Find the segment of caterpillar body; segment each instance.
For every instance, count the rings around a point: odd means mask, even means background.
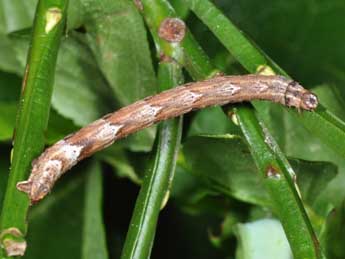
[[[186,84],[136,102],[113,113],[108,114],[76,132],[66,137],[44,151],[32,164],[32,171],[28,180],[17,183],[17,189],[27,193],[32,203],[39,201],[50,191],[57,179],[79,161],[110,145],[116,140],[140,130],[160,121],[181,115],[195,109],[199,109],[209,106],[255,100],[267,100],[291,107],[295,107],[300,110],[314,110],[318,104],[317,97],[294,81],[278,76],[246,75],[242,76],[222,76],[199,82]]]

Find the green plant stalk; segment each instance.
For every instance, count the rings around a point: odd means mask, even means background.
[[[150,255],[154,239],[157,222],[160,210],[163,208],[169,196],[169,191],[174,172],[181,138],[182,126],[182,117],[178,117],[159,124],[157,148],[153,164],[150,169],[146,173],[135,207],[121,257],[122,259],[137,258],[147,259]],[[165,90],[180,84],[183,78],[181,67],[173,61],[160,63],[158,79],[160,90]]]
[[[234,108],[235,116],[233,112],[226,108],[229,117],[236,116],[237,121],[244,135],[250,149],[252,155],[261,175],[264,184],[271,198],[273,211],[276,213],[282,224],[288,239],[294,255],[295,259],[320,258],[322,253],[317,239],[299,196],[296,190],[294,181],[291,178],[295,179],[295,175],[287,160],[261,120],[256,115],[251,107],[243,105],[241,108]]]
[[[240,63],[251,73],[256,73],[262,69],[271,68],[275,73],[287,76],[289,75],[275,63],[257,46],[242,33],[215,5],[208,0],[186,0],[192,10],[209,28],[228,50],[236,59]],[[345,157],[345,122],[342,121],[320,104],[318,109],[312,113],[303,113],[302,117],[296,110],[289,110],[310,132],[322,140],[327,145],[341,155]]]
[[[150,168],[146,173],[140,192],[137,199],[121,256],[122,259],[137,258],[149,258],[154,240],[157,222],[160,210],[169,196],[169,189],[175,168],[178,150],[180,142],[182,130],[182,117],[163,122],[159,126],[157,144],[155,157]],[[178,62],[183,62],[183,52],[180,44],[172,44],[161,39],[158,35],[158,29],[165,16],[170,17],[172,9],[162,10],[156,5],[151,5],[146,2],[142,2],[145,12],[151,14],[144,17],[150,28],[154,28],[151,32],[155,43],[158,55],[163,60],[159,65],[158,82],[159,80],[159,90],[162,91],[183,83],[182,69]],[[156,19],[152,19],[153,14],[157,14]]]
[[[103,210],[102,206],[103,200],[103,189],[102,172],[100,163],[96,160],[92,160],[88,169],[86,181],[85,185],[84,215],[82,245],[82,259],[89,259],[100,258],[105,259],[109,258],[107,251],[105,230],[103,220]]]
[[[27,226],[26,219],[29,206],[29,200],[26,194],[19,192],[16,188],[16,183],[25,179],[30,172],[31,166],[31,161],[40,154],[44,146],[44,133],[46,129],[49,115],[51,97],[52,93],[56,60],[61,37],[65,24],[68,0],[40,0],[37,6],[30,50],[28,56],[26,69],[24,77],[17,118],[11,167],[2,210],[0,220],[0,227],[1,231],[5,231],[10,228],[15,228],[20,232],[22,236],[13,237],[13,235],[7,235],[0,240],[6,249],[5,241],[23,239],[27,231]]]
[[[299,252],[305,250],[304,246],[308,245],[307,250],[312,252],[313,257],[309,258],[317,258],[318,247],[314,247],[314,241],[315,236],[310,223],[306,215],[301,201],[290,195],[291,193],[295,192],[294,186],[285,182],[285,186],[290,188],[288,193],[280,192],[281,198],[289,203],[295,205],[290,207],[285,207],[286,204],[282,203],[278,205],[276,209],[279,216],[288,216],[292,219],[281,219],[284,220],[292,220],[296,218],[300,219],[303,226],[302,231],[304,236],[309,236],[305,239],[312,242],[300,244],[299,242],[295,242],[299,237],[295,233],[295,228],[297,227],[289,228],[291,224],[285,224],[284,228],[292,248],[294,254],[298,254]],[[195,40],[189,45],[184,45],[184,62],[187,60],[190,55],[199,56],[198,58],[194,58],[194,62],[190,64],[184,63],[183,64],[194,79],[199,80],[211,77],[217,73],[217,70],[210,66],[210,61]],[[176,17],[176,14],[172,10],[172,8],[167,1],[163,0],[160,1],[156,0],[142,0],[144,7],[143,14],[146,20],[157,20],[161,21],[165,18],[158,12],[146,12],[145,7],[145,3],[150,4],[150,8],[156,10],[169,10],[169,17]],[[237,115],[239,118],[252,124],[248,131],[246,133],[247,136],[256,136],[255,125],[259,124],[256,120],[252,121],[255,116],[253,111],[250,110],[246,113]],[[285,164],[285,168],[289,167],[286,158],[282,155],[276,156],[273,164]],[[158,29],[158,26],[154,27],[150,23],[148,25],[152,34],[157,33]],[[201,73],[193,73],[193,68],[191,71],[190,66],[196,65],[196,62],[199,71],[204,71]],[[271,151],[268,153],[261,153],[263,158],[271,156]],[[273,184],[273,188],[277,188],[276,193],[279,191],[279,186]],[[217,28],[222,29],[222,25],[218,23]],[[249,58],[247,62],[251,62],[252,58]],[[242,52],[244,57],[247,52]],[[187,29],[187,37],[190,33]],[[263,171],[261,175],[265,175],[265,171]],[[266,68],[264,63],[262,68]],[[289,213],[284,212],[289,209]],[[297,210],[293,210],[292,208],[297,208]],[[304,257],[295,257],[299,259]],[[203,22],[207,24],[207,20]],[[238,56],[240,60],[242,56]],[[281,161],[276,158],[279,157]],[[215,15],[213,14],[210,19]],[[273,200],[276,197],[272,197]],[[168,13],[167,11],[163,13]]]

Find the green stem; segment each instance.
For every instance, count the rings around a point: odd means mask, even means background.
[[[121,258],[123,259],[136,258],[140,258],[145,259],[150,257],[151,249],[153,244],[158,217],[160,211],[169,197],[169,191],[175,168],[178,151],[181,137],[182,125],[182,117],[163,122],[159,126],[158,139],[156,155],[151,168],[146,174],[137,200],[126,239]],[[183,77],[180,66],[173,62],[159,63],[159,84],[162,90],[167,89],[180,84]]]
[[[29,206],[29,200],[26,194],[19,192],[16,188],[16,182],[26,179],[30,171],[32,160],[40,154],[44,146],[44,133],[46,129],[49,115],[51,95],[53,86],[56,60],[61,37],[65,25],[67,5],[68,0],[41,0],[38,4],[35,19],[30,50],[28,56],[27,64],[23,82],[20,104],[18,111],[11,168],[6,190],[0,221],[0,228],[2,232],[1,244],[5,249],[7,254],[16,254],[10,250],[21,245],[20,254],[25,252],[25,242],[24,237],[27,231],[27,226],[26,219]],[[6,254],[2,250],[1,253]]]
[[[271,198],[273,210],[276,213],[282,224],[288,239],[294,255],[295,259],[317,258],[321,258],[321,250],[316,236],[303,206],[303,204],[295,187],[295,183],[291,178],[295,179],[295,174],[289,163],[263,123],[256,115],[251,107],[233,108],[236,115],[231,111],[227,110],[229,117],[236,116],[239,125],[246,139],[252,155],[261,175],[264,184]]]
[[[294,254],[299,256],[307,253],[308,257],[295,257],[298,258],[318,258],[320,248],[314,245],[317,241],[308,218],[305,212],[302,204],[299,198],[295,196],[296,191],[293,185],[288,183],[292,181],[289,174],[285,174],[282,181],[287,192],[281,192],[278,185],[271,184],[267,188],[275,190],[270,192],[272,200],[275,201],[275,194],[279,192],[279,199],[283,200],[288,203],[281,203],[275,202],[276,206],[276,212],[282,222],[290,222],[293,218],[297,218],[301,227],[301,231],[296,234],[296,228],[300,225],[283,224],[287,236]],[[226,19],[226,23],[217,23],[208,24],[209,21],[213,21],[218,17],[222,18],[223,14],[214,12],[214,6],[207,1],[201,0],[204,5],[208,4],[207,7],[202,9],[204,15],[202,20],[217,36],[215,27],[220,29],[218,31],[228,31],[235,34],[236,38],[228,34],[226,36],[233,40],[240,36],[240,42],[233,49],[238,50],[244,43],[246,47],[237,53],[238,60],[254,74],[258,68],[267,68],[267,64],[271,65],[276,68],[276,72],[283,72],[275,64],[260,53],[254,51],[250,44],[240,35],[232,24],[231,31],[227,26],[230,22]],[[183,64],[194,79],[198,80],[210,77],[218,72],[210,65],[210,61],[195,40],[189,42],[183,46],[184,55]],[[144,16],[146,20],[148,15],[150,20],[161,21],[165,18],[163,13],[169,13],[169,17],[176,17],[176,15],[167,1],[163,0],[141,0],[144,4]],[[247,138],[251,136],[256,137],[258,130],[257,128],[258,122],[252,110],[247,110],[241,113],[239,108],[237,115],[239,120],[247,122],[248,126],[245,135]],[[272,157],[273,150],[267,149],[260,153],[263,159],[267,157],[271,157],[270,163],[274,166],[282,166],[287,169],[292,170],[283,154],[279,153]],[[146,13],[146,6],[156,10],[165,10],[160,12],[155,12]],[[306,236],[303,244],[294,240],[300,240],[298,235]],[[266,175],[267,168],[259,167],[262,176]],[[149,25],[151,31],[157,31],[158,26],[154,27]],[[197,11],[194,4],[193,11],[200,17],[202,16]],[[193,38],[188,29],[186,37]],[[251,150],[254,154],[261,150]],[[284,206],[287,204],[294,204],[290,206]],[[202,3],[196,1],[190,3]],[[190,64],[188,60],[194,60]],[[252,61],[258,59],[256,63]],[[197,74],[193,71],[199,71]],[[204,6],[200,4],[200,8]],[[255,71],[251,70],[255,68]]]
[[[104,225],[103,220],[103,210],[102,206],[103,200],[103,186],[101,164],[97,161],[93,159],[90,164],[87,174],[84,199],[85,203],[84,208],[83,224],[82,247],[82,259],[91,259],[100,258],[105,259],[109,258],[107,249],[106,244],[106,238]]]
[[[209,28],[228,50],[250,73],[255,73],[264,68],[271,68],[275,73],[287,76],[289,75],[275,63],[257,46],[242,33],[215,5],[208,0],[186,0],[192,10]],[[322,140],[327,145],[341,155],[345,157],[345,122],[342,121],[320,104],[318,109],[312,113],[304,113],[302,117],[297,111],[289,109],[289,112],[295,116],[310,132]]]

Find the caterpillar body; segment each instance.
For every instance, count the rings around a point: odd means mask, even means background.
[[[28,180],[17,183],[17,189],[28,194],[32,204],[40,200],[49,193],[57,179],[68,170],[81,160],[109,146],[117,140],[161,121],[187,113],[192,110],[199,109],[209,106],[255,100],[267,100],[298,109],[312,111],[318,106],[317,96],[305,89],[295,81],[287,79],[281,76],[243,75],[241,76],[221,76],[203,81],[185,84],[138,101],[119,110],[108,114],[74,133],[66,137],[44,151],[32,164],[32,170]]]

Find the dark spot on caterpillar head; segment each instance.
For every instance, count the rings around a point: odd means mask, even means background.
[[[316,95],[312,93],[308,92],[307,92],[303,94],[301,100],[301,108],[307,110],[315,110],[318,105],[318,99]]]

